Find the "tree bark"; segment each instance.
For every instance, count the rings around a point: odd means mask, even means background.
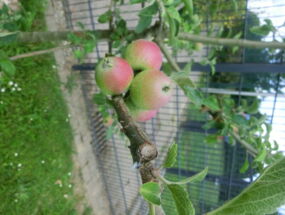
[[[129,111],[124,101],[122,96],[112,96],[111,102],[117,114],[119,122],[122,126],[122,130],[131,142],[129,147],[132,156],[134,164],[135,162],[139,168],[143,184],[152,181],[157,181],[155,176],[156,170],[151,162],[153,160],[157,157],[158,154],[157,149],[155,144],[150,141],[148,136],[137,124],[132,118],[129,113]]]

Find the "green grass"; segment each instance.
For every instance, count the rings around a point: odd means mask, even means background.
[[[54,68],[55,61],[52,55],[45,55],[20,60],[15,62],[16,70],[15,76],[0,76],[0,90],[5,89],[5,93],[0,91],[0,214],[7,215],[27,215],[38,214],[49,215],[76,214],[74,207],[76,198],[73,194],[72,175],[72,134],[68,119],[68,113],[61,92],[58,78],[56,68]],[[23,9],[21,13],[21,19],[16,22],[17,28],[23,31],[36,31],[45,30],[44,19],[44,8],[43,1],[35,0],[21,1],[23,5]],[[18,44],[8,47],[0,47],[10,56],[35,50],[44,49],[51,46],[51,44],[37,44],[29,45]]]

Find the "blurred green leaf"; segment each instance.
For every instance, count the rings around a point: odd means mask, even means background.
[[[113,15],[111,10],[108,10],[102,14],[98,17],[98,22],[101,23],[106,23],[110,21],[112,17],[112,15]]]
[[[154,2],[150,5],[144,8],[139,12],[139,16],[151,16],[155,15],[158,11],[158,5],[156,1]]]
[[[171,193],[175,203],[178,214],[179,215],[193,215],[195,214],[195,210],[192,203],[189,198],[187,193],[182,186],[175,184],[169,184],[171,185],[167,185]]]
[[[203,100],[203,104],[211,109],[211,110],[216,111],[220,110],[220,109],[217,98],[214,96],[212,95],[207,97]]]
[[[267,152],[266,148],[263,148],[259,153],[254,160],[254,161],[259,162],[261,162],[265,160],[267,153]]]
[[[248,158],[246,158],[241,168],[240,169],[240,173],[244,173],[248,170],[249,166],[249,163]]]
[[[247,113],[251,114],[255,114],[259,112],[258,111],[260,104],[260,100],[256,99],[255,99],[252,104],[245,109]]]
[[[93,96],[93,101],[98,105],[102,105],[107,104],[107,100],[106,96],[102,93],[98,93]]]
[[[150,26],[152,21],[152,16],[140,16],[138,24],[135,29],[136,34],[137,33],[141,33],[142,32]]]
[[[188,87],[186,87],[186,91],[187,89],[186,94],[187,96],[191,101],[192,102],[197,106],[199,107],[203,104],[204,98],[203,94],[201,92],[194,88]]]
[[[160,187],[158,183],[153,182],[149,182],[142,185],[141,185],[140,189],[140,193],[146,201],[150,202],[151,203],[156,205],[160,205],[161,203],[161,197],[160,199],[161,194]]]
[[[276,29],[273,24],[271,20],[269,19],[265,19],[266,24],[259,26],[255,26],[250,28],[250,30],[251,32],[261,36],[265,36],[269,34],[271,32],[275,32],[276,30]]]
[[[229,201],[225,204],[211,212],[207,213],[207,215],[226,215],[241,214],[260,215],[271,214],[277,211],[277,208],[285,203],[285,158],[283,157],[282,159],[276,162],[272,165],[266,168],[262,175],[254,182],[247,187],[244,191],[236,197]]]
[[[178,145],[174,143],[168,148],[168,151],[164,162],[163,167],[168,168],[172,167],[175,164],[177,155],[177,151]]]
[[[191,0],[182,0],[185,6],[190,17],[193,15],[193,1]]]
[[[139,13],[139,21],[135,29],[136,34],[137,33],[140,33],[144,31],[146,29],[151,25],[153,15],[155,15],[158,11],[158,7],[157,2],[154,2],[154,3],[142,9]]]
[[[239,126],[246,126],[248,122],[247,121],[244,116],[243,116],[239,114],[235,114],[232,118],[233,122],[235,123]]]
[[[209,144],[214,144],[218,142],[219,141],[218,137],[220,136],[216,134],[212,134],[208,135],[205,139],[205,142]]]
[[[10,60],[3,59],[1,60],[0,61],[0,67],[6,75],[11,76],[15,75],[16,69],[14,65]]]
[[[176,20],[177,21],[179,22],[177,23],[181,23],[181,17],[178,11],[175,7],[171,6],[172,7],[169,7],[166,9],[167,13],[170,17],[171,18]]]

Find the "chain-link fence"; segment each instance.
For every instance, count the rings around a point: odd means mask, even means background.
[[[222,136],[214,143],[209,144],[205,143],[204,138],[216,131],[212,129],[204,129],[204,125],[209,116],[194,108],[180,89],[176,88],[173,92],[172,101],[165,107],[161,108],[157,116],[148,122],[140,124],[147,132],[158,147],[160,157],[156,161],[157,166],[161,163],[168,146],[175,141],[178,145],[178,161],[176,165],[165,172],[166,177],[177,179],[191,176],[208,166],[209,172],[205,180],[200,183],[188,185],[189,194],[195,204],[197,214],[203,214],[235,196],[251,182],[255,179],[256,175],[254,170],[251,166],[252,159],[239,144],[233,145],[229,144],[227,137]],[[240,104],[242,99],[249,101],[261,99],[260,113],[266,113],[273,127],[272,138],[279,142],[281,150],[285,150],[285,103],[284,88],[285,66],[283,62],[284,52],[280,51],[249,49],[235,50],[224,48],[215,52],[218,62],[215,66],[216,73],[212,76],[210,66],[194,63],[190,74],[195,83],[207,94],[217,94],[228,95],[235,99],[236,104]],[[94,64],[109,51],[107,42],[99,42],[93,53],[89,55],[84,64],[74,65],[74,69],[80,70],[83,83],[82,87],[88,107],[88,112],[93,135],[93,148],[101,168],[113,214],[147,214],[147,206],[137,192],[141,183],[137,170],[132,167],[132,160],[125,139],[118,135],[114,135],[111,139],[106,140],[106,129],[92,99],[93,95],[97,90],[93,75]],[[279,32],[284,35],[284,29],[282,25],[285,19],[285,1],[220,1],[221,9],[217,11],[212,11],[214,2],[200,0],[195,3],[195,7],[200,8],[202,13],[209,14],[203,17],[204,32],[213,32],[220,31],[222,36],[232,36],[239,34],[244,38],[255,40],[267,40],[278,39],[278,35],[270,34],[266,37],[258,36],[250,31],[251,27],[258,24],[262,24],[264,19],[271,19],[274,25],[279,27]],[[110,2],[103,0],[63,0],[67,25],[71,29],[78,29],[77,22],[83,23],[88,30],[108,29],[108,24],[102,24],[97,21],[98,16],[107,10]],[[127,26],[132,29],[136,26],[138,19],[138,11],[142,8],[141,4],[128,5],[126,2],[118,5],[123,18],[127,21]],[[192,54],[182,51],[175,56],[177,61],[182,66],[191,60],[199,62],[213,54],[211,47],[204,46],[202,50]],[[168,202],[168,214],[175,214],[167,192],[163,194],[164,201]],[[240,173],[240,169],[247,155],[249,159],[250,167],[245,173]]]

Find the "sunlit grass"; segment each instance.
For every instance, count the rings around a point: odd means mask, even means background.
[[[72,173],[72,134],[69,122],[69,117],[60,89],[60,84],[57,75],[55,61],[52,55],[45,55],[21,60],[14,63],[17,69],[15,76],[2,79],[0,86],[0,214],[10,215],[53,214],[51,215],[64,214],[76,214],[74,207],[75,198],[73,194]],[[19,23],[19,28],[26,31],[35,30],[44,30],[43,13],[44,10],[43,1],[33,0],[22,1],[24,9],[22,13],[23,17]],[[50,44],[44,44],[22,45],[18,44],[12,46],[0,48],[11,56],[34,50],[43,49],[50,46]]]

